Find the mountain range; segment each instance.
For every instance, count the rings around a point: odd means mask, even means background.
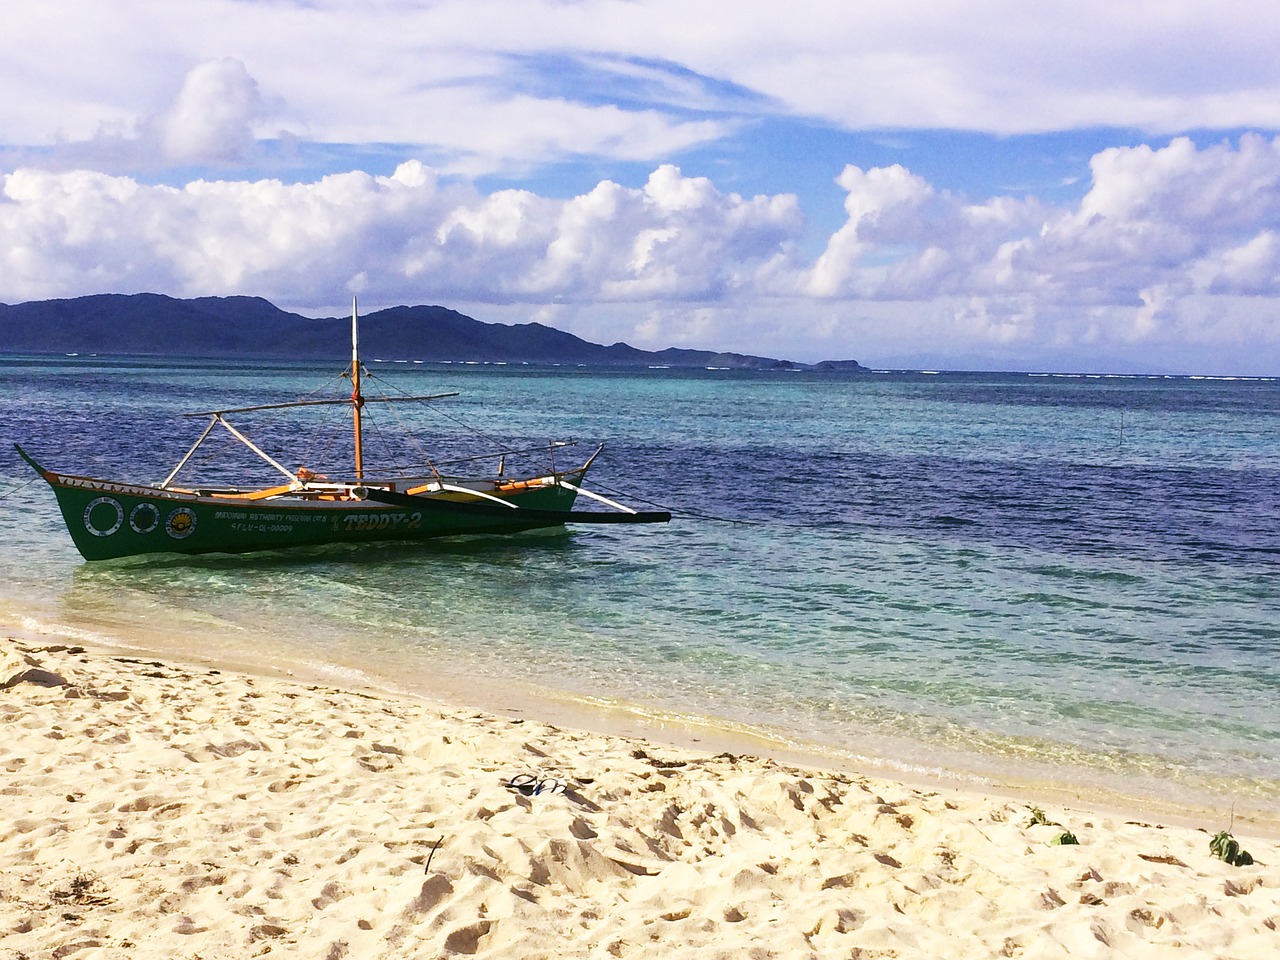
[[[104,294],[0,306],[0,352],[14,353],[128,355],[205,358],[338,359],[349,353],[348,318],[311,319],[281,310],[263,298],[241,296],[180,299],[157,294]],[[483,322],[442,306],[419,305],[388,308],[360,316],[361,353],[370,358],[607,366],[721,367],[743,369],[786,369],[863,370],[855,360],[810,364],[735,353],[676,348],[648,352],[620,342],[606,347],[539,323],[509,325]]]

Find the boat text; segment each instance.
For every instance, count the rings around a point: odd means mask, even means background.
[[[347,532],[357,532],[391,530],[417,530],[421,524],[421,513],[416,511],[411,513],[358,513],[341,516],[341,525],[331,513],[319,512],[313,514],[294,512],[261,513],[256,511],[232,510],[218,510],[214,515],[215,520],[228,522],[230,530],[238,532],[265,533],[291,533],[297,525],[333,523],[332,529]]]
[[[414,530],[419,528],[421,520],[421,512],[407,513],[364,514],[345,517],[345,530],[350,531],[364,531],[394,529]]]

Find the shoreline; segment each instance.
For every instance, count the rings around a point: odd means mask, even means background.
[[[466,954],[486,957],[617,956],[736,957],[753,948],[762,956],[1136,956],[1179,947],[1183,956],[1271,957],[1280,944],[1280,844],[1236,823],[1235,836],[1257,863],[1234,867],[1210,856],[1208,829],[1171,825],[1149,815],[1128,819],[1091,802],[1061,803],[1036,791],[1001,792],[842,771],[594,732],[297,677],[271,676],[132,651],[9,638],[0,643],[0,757],[7,828],[0,836],[0,925],[12,956],[255,955],[279,948],[298,956],[331,958]],[[548,787],[536,796],[508,785],[522,773]],[[1061,831],[1077,836],[1077,846],[1052,843]]]
[[[72,643],[103,657],[124,654],[290,682],[333,686],[351,692],[419,703],[444,710],[477,710],[502,718],[528,720],[610,737],[632,737],[693,751],[743,754],[828,772],[852,771],[924,789],[943,788],[979,792],[1012,800],[1031,795],[1064,805],[1083,805],[1120,816],[1159,820],[1192,828],[1230,823],[1245,825],[1254,835],[1280,841],[1280,807],[1241,806],[1236,797],[1204,787],[1175,786],[1147,776],[1139,783],[1149,789],[1117,789],[1118,775],[1105,776],[1093,767],[995,756],[974,751],[950,753],[926,763],[902,763],[892,758],[920,750],[917,742],[902,738],[898,743],[878,733],[858,751],[790,737],[785,733],[723,720],[713,716],[678,715],[636,704],[613,702],[523,684],[495,694],[457,677],[425,687],[400,687],[357,666],[334,664],[328,669],[291,660],[249,662],[243,657],[213,655],[146,642],[134,643],[78,629],[30,628],[14,624],[11,616],[0,619],[4,635],[38,645]],[[1150,789],[1158,785],[1181,792],[1177,798]]]

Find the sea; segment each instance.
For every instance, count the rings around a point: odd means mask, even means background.
[[[86,564],[75,551],[48,488],[14,452],[16,441],[50,469],[120,480],[157,482],[183,457],[208,420],[183,414],[350,393],[335,366],[132,358],[0,357],[4,410],[0,462],[0,622],[16,632],[272,670],[540,716],[566,715],[708,743],[747,742],[758,755],[795,750],[838,767],[870,765],[904,777],[943,775],[982,786],[1036,781],[1090,796],[1098,791],[1280,816],[1280,379],[905,371],[848,372],[638,369],[368,361],[372,384],[392,395],[458,395],[368,410],[367,458],[403,465],[473,456],[477,470],[496,470],[497,455],[467,453],[472,435],[510,450],[508,471],[526,456],[579,462],[603,444],[587,486],[635,508],[671,510],[670,524],[582,527],[510,537],[208,557],[156,556]],[[318,407],[227,416],[280,462],[340,471],[350,448],[348,411]],[[206,459],[203,447],[185,470],[272,472],[230,437]]]

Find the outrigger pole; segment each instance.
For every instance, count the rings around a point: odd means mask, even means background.
[[[351,337],[352,341],[352,358],[351,375],[353,386],[351,400],[353,407],[354,439],[354,467],[356,480],[363,480],[362,426],[361,413],[364,402],[360,386],[360,363],[358,343],[358,321],[356,296],[353,296],[352,321]]]

